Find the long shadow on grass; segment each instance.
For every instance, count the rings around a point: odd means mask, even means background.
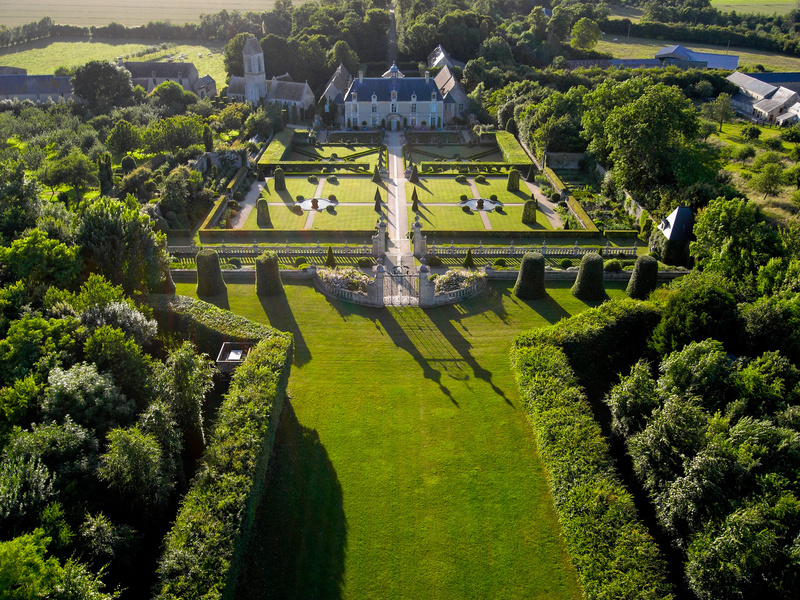
[[[292,334],[294,339],[294,349],[293,364],[296,366],[301,366],[307,363],[311,360],[311,352],[305,341],[304,337],[295,318],[291,307],[284,292],[279,295],[268,297],[259,296],[259,301],[271,325],[279,330],[288,332]]]
[[[548,294],[542,298],[534,300],[526,300],[518,298],[512,293],[513,285],[502,289],[502,294],[510,299],[511,302],[518,305],[525,305],[529,307],[541,316],[550,324],[554,324],[564,318],[571,316],[553,297]]]
[[[269,466],[264,493],[256,512],[250,544],[245,553],[237,587],[237,597],[247,600],[268,598],[293,600],[340,599],[347,539],[347,523],[343,508],[342,488],[330,459],[315,430],[304,427],[298,422],[291,401],[287,399],[284,405]]]
[[[207,302],[225,310],[230,310],[230,308],[227,291],[225,293],[212,296],[197,296],[201,300]]]
[[[408,322],[400,323],[391,310],[383,309],[378,312],[378,321],[398,348],[409,353],[422,369],[424,378],[431,380],[438,385],[441,392],[448,397],[455,406],[460,407],[448,388],[442,384],[442,372],[431,365],[432,360],[425,357],[415,343],[407,334]],[[411,314],[419,309],[408,309]],[[405,311],[399,310],[398,314]]]

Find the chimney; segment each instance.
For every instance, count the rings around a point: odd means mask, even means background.
[[[360,69],[358,75],[359,83],[363,83],[364,73],[364,71]]]
[[[429,82],[430,77],[430,73],[427,69],[425,72],[425,79],[427,85]]]

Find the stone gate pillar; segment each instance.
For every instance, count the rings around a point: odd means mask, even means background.
[[[382,263],[383,259],[378,259],[378,263],[376,270],[374,288],[374,299],[375,306],[383,307],[384,303],[384,288],[385,268]]]
[[[373,248],[372,253],[374,257],[383,257],[386,253],[386,224],[381,217],[376,225],[377,231],[372,237]]]
[[[431,307],[435,306],[435,283],[430,280],[430,270],[428,266],[424,264],[422,264],[419,269],[419,307]]]

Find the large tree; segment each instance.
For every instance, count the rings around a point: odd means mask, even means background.
[[[224,50],[224,65],[227,72],[230,76],[244,76],[244,65],[243,52],[246,41],[251,37],[250,33],[243,32],[238,34],[227,43]]]
[[[132,98],[131,74],[128,70],[105,61],[91,61],[77,69],[71,81],[75,95],[87,102],[93,110],[103,111],[112,106],[123,104]]]
[[[583,17],[576,22],[572,27],[570,44],[574,47],[583,50],[592,50],[601,38],[601,30],[597,23],[589,18]]]
[[[26,229],[35,225],[40,206],[38,187],[35,182],[25,177],[25,166],[23,162],[5,161],[0,161],[0,244],[6,244],[20,234]]]
[[[734,119],[735,114],[731,105],[730,95],[726,93],[721,93],[717,98],[702,105],[701,109],[701,113],[706,119],[719,124],[719,131],[722,131],[722,127],[723,123],[729,122]]]

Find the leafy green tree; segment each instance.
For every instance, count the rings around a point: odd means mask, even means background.
[[[79,148],[73,148],[66,156],[49,160],[40,172],[40,177],[45,185],[52,188],[64,185],[74,188],[79,195],[87,188],[99,185],[97,165],[90,160]]]
[[[82,66],[77,68],[71,81],[75,95],[87,102],[90,108],[97,111],[104,111],[111,107],[124,104],[132,98],[132,92],[131,75],[129,71],[105,61],[91,61]]]
[[[730,95],[726,93],[722,93],[715,99],[706,103],[701,106],[701,113],[704,118],[719,124],[719,131],[722,131],[722,125],[733,120],[735,114],[731,105]]]
[[[778,234],[764,222],[756,205],[744,199],[738,198],[733,199],[717,198],[698,214],[694,228],[696,240],[690,244],[690,250],[699,269],[718,272],[725,277],[740,281],[749,280],[755,277],[760,267],[766,264],[775,255],[780,253],[780,240]]]
[[[76,234],[76,240],[81,249],[84,263],[90,272],[102,275],[115,285],[121,285],[126,294],[143,293],[151,289],[158,289],[163,280],[168,263],[162,235],[155,232],[150,218],[139,212],[137,204],[106,198],[99,198],[86,208]]]
[[[16,534],[21,533],[29,526],[35,523],[39,514],[54,495],[52,474],[37,456],[21,456],[18,455],[4,458],[0,463],[0,532]]]
[[[97,160],[98,176],[100,191],[101,195],[107,195],[111,193],[114,185],[114,178],[111,161],[111,157],[108,152],[104,152],[98,155]]]
[[[185,112],[188,106],[197,102],[198,98],[194,93],[184,90],[182,86],[176,82],[170,81],[165,81],[157,86],[149,95],[149,101],[154,105],[166,109],[172,114],[181,114]]]
[[[142,134],[139,128],[133,125],[125,119],[121,119],[115,123],[106,140],[106,145],[110,150],[116,154],[125,154],[138,149],[142,143]]]
[[[742,127],[740,135],[745,140],[750,142],[755,141],[760,137],[762,132],[760,128],[755,125],[749,124]]]
[[[35,225],[40,206],[39,193],[37,183],[25,177],[25,164],[21,161],[1,160],[0,165],[0,243],[5,245],[15,238],[26,229]]]
[[[66,370],[56,367],[49,373],[48,386],[42,406],[42,411],[46,417],[62,422],[68,414],[75,422],[97,431],[102,434],[117,426],[129,423],[133,418],[135,406],[133,401],[126,398],[115,385],[111,376],[99,372],[94,364],[79,363]]]
[[[512,51],[508,43],[502,38],[497,36],[493,36],[481,42],[479,50],[479,56],[483,57],[486,61],[491,62],[510,64],[514,64],[514,59]]]
[[[150,152],[175,152],[203,142],[203,130],[204,124],[201,118],[195,115],[178,115],[169,118],[152,121],[143,134],[143,144]]]
[[[11,323],[5,338],[0,341],[0,385],[10,385],[15,380],[27,376],[37,365],[44,369],[48,366],[45,362],[40,361],[57,355],[64,360],[70,360],[74,355],[76,348],[76,335],[80,325],[76,318],[45,319],[35,314],[25,314],[19,319]]]
[[[205,355],[197,354],[191,342],[184,342],[180,347],[170,353],[163,368],[157,374],[157,388],[160,396],[171,409],[184,435],[184,446],[191,461],[199,459],[205,444],[203,424],[203,405],[205,394],[212,388],[214,365]]]
[[[588,51],[594,48],[601,37],[601,31],[599,25],[594,21],[588,18],[584,17],[576,22],[572,27],[570,44],[574,47],[579,49]]]
[[[335,70],[339,64],[343,64],[352,75],[358,72],[360,61],[359,55],[354,51],[346,41],[339,39],[327,53],[327,65],[330,70]]]
[[[14,281],[23,280],[30,286],[46,286],[71,287],[77,283],[82,265],[79,248],[67,245],[57,240],[51,239],[39,229],[33,229],[24,237],[17,239],[8,247],[0,247],[0,262],[8,272]]]
[[[759,193],[763,193],[765,198],[769,195],[776,195],[780,190],[784,183],[784,170],[779,164],[773,163],[765,165],[761,170],[752,177],[751,182],[752,187]]]
[[[756,157],[756,150],[751,144],[745,144],[734,149],[731,156],[735,160],[737,160],[743,163],[747,160]]]
[[[204,148],[206,152],[212,152],[214,148],[213,138],[213,134],[211,129],[207,124],[203,128],[203,140]]]
[[[169,498],[173,484],[165,473],[161,449],[155,437],[142,431],[137,425],[128,429],[113,429],[108,434],[108,450],[100,457],[99,476],[114,491],[130,504],[132,509],[142,511],[152,516],[162,509]]]
[[[224,49],[224,65],[227,73],[231,76],[244,76],[244,70],[243,52],[246,41],[252,36],[249,32],[239,33],[229,40]]]
[[[626,377],[610,391],[605,400],[611,410],[613,431],[625,439],[640,432],[645,428],[652,413],[660,404],[656,391],[656,384],[650,372],[650,367],[646,361],[639,360],[632,368],[630,375]]]
[[[158,188],[157,184],[154,180],[152,170],[145,166],[142,166],[135,169],[123,177],[118,186],[116,193],[117,197],[123,198],[130,194],[142,203],[148,202],[155,194]]]

